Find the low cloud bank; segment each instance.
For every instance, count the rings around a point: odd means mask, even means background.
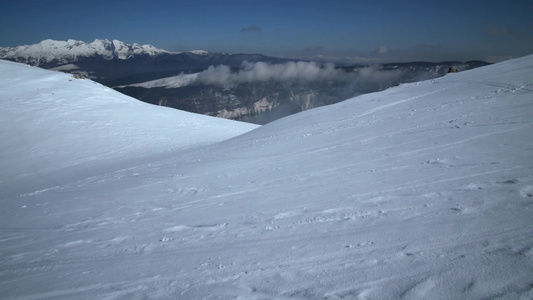
[[[323,66],[313,62],[289,62],[282,64],[270,64],[263,62],[258,62],[254,63],[244,62],[241,70],[233,73],[230,67],[223,65],[215,66],[211,66],[206,70],[198,74],[197,81],[199,83],[209,85],[233,85],[242,83],[263,82],[272,80],[275,81],[298,81],[305,82],[323,80],[347,80],[348,74],[342,70],[336,69],[333,64],[327,64]]]
[[[372,67],[366,67],[358,70],[358,72],[355,72],[353,78],[353,83],[370,89],[379,90],[401,82],[405,74],[404,70],[380,70],[376,68]]]
[[[314,62],[289,62],[282,64],[271,64],[263,62],[256,62],[254,63],[244,62],[240,70],[236,71],[225,65],[211,66],[206,70],[199,73],[191,83],[204,85],[233,86],[245,83],[258,83],[270,81],[285,82],[296,82],[305,83],[323,81],[335,82],[345,87],[343,92],[349,96],[359,94],[363,92],[376,91],[401,82],[405,72],[400,70],[381,70],[377,67],[363,67],[353,71],[346,71],[343,69],[335,68],[334,64],[326,64],[322,65]]]

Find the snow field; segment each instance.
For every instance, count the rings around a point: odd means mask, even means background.
[[[106,89],[87,80],[75,90],[67,88],[61,97],[62,75],[2,62],[0,67],[12,74],[11,84],[1,87],[1,99],[18,99],[21,106],[3,104],[2,111],[18,116],[1,125],[17,124],[15,130],[3,131],[2,139],[9,146],[2,149],[2,187],[0,217],[0,288],[5,299],[298,299],[529,299],[533,297],[533,183],[532,126],[533,56],[518,59],[433,80],[404,85],[287,117],[253,130],[245,124],[223,120],[226,130],[214,118],[192,117],[179,131],[173,121],[179,112],[129,103],[133,100],[109,90],[110,98],[102,98]],[[73,121],[80,110],[86,112],[89,123],[104,124],[118,115],[128,120],[146,118],[142,126],[103,126],[79,126]],[[58,108],[40,116],[50,124],[45,131],[30,125],[49,100]],[[25,93],[21,82],[29,80],[51,90],[37,97]],[[66,134],[63,129],[86,130],[82,146],[76,143],[80,136]],[[71,101],[96,89],[98,97],[77,104]],[[25,166],[41,162],[44,158],[50,162],[47,168]],[[103,100],[101,106],[82,107]],[[114,105],[115,97],[128,104]]]

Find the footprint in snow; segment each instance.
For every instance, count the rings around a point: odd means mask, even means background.
[[[522,197],[526,197],[530,198],[533,197],[533,187],[531,184],[520,189],[520,194]]]

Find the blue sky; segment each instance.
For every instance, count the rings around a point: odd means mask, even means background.
[[[129,43],[149,44],[171,51],[184,51],[198,49],[236,53],[260,53],[268,55],[329,60],[341,62],[423,60],[427,61],[480,59],[494,61],[533,53],[533,1],[509,0],[439,0],[377,0],[371,1],[345,0],[190,0],[116,1],[46,0],[0,0],[0,47],[34,44],[46,39],[66,40],[70,38],[90,42],[96,39],[117,39]]]

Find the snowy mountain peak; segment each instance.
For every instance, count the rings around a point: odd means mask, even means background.
[[[205,56],[205,55],[209,54],[209,52],[204,50],[192,50],[187,52],[192,53],[193,53],[193,54]]]
[[[14,47],[0,48],[0,58],[14,60],[20,62],[37,65],[54,61],[61,63],[72,63],[84,57],[99,56],[107,60],[118,59],[125,60],[135,56],[144,55],[155,56],[163,54],[170,54],[171,52],[157,48],[151,45],[141,45],[136,43],[128,44],[118,40],[96,39],[91,43],[70,39],[66,41],[59,41],[47,39],[37,44]]]

